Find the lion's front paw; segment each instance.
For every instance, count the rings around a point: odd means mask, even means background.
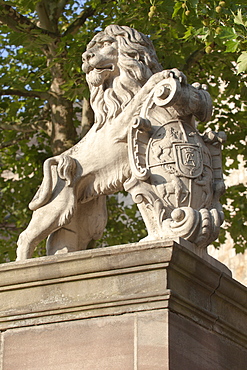
[[[186,85],[187,83],[187,79],[183,72],[182,72],[175,68],[172,69],[164,70],[160,72],[158,72],[151,76],[142,89],[143,94],[147,94],[148,93],[159,83],[163,80],[173,78],[179,81],[181,85]]]
[[[180,71],[176,68],[171,69],[165,70],[164,69],[163,74],[164,78],[167,78],[172,77],[178,79],[181,84],[187,84],[187,78],[184,74],[184,73]]]

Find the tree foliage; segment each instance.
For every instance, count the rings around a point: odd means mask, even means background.
[[[0,80],[0,117],[1,211],[0,217],[1,233],[1,244],[0,249],[1,261],[14,260],[17,235],[26,227],[31,215],[27,206],[42,178],[42,163],[47,157],[61,152],[78,141],[82,132],[92,124],[92,116],[87,104],[88,92],[84,76],[81,71],[81,55],[89,41],[97,31],[110,24],[128,25],[150,36],[153,41],[160,61],[164,69],[176,67],[186,74],[190,83],[197,81],[208,84],[215,106],[213,120],[206,126],[199,123],[199,129],[203,130],[208,127],[224,131],[228,134],[228,141],[223,152],[223,163],[229,157],[231,162],[224,169],[226,175],[239,164],[239,156],[246,153],[247,119],[246,103],[247,89],[246,81],[247,65],[247,9],[246,0],[230,1],[196,0],[178,1],[150,0],[115,0],[12,0],[6,1],[0,0],[0,59],[1,63]],[[142,222],[134,218],[136,207],[124,208],[122,203],[116,203],[116,198],[110,198],[110,217],[106,233],[102,241],[103,245],[124,243],[137,240],[145,234]],[[241,184],[229,187],[224,198],[229,200],[230,206],[226,212],[226,223],[235,243],[237,251],[244,251],[247,237],[246,215],[247,211],[243,201],[246,197],[246,188]],[[84,98],[83,120],[79,119],[80,106]],[[44,244],[38,249],[37,255],[43,252]],[[221,233],[220,242],[224,241],[224,232]]]

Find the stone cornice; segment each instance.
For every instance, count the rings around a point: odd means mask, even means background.
[[[167,309],[185,317],[212,331],[216,332],[243,346],[247,346],[247,289],[228,275],[223,265],[217,264],[221,269],[217,268],[194,253],[193,248],[187,242],[186,247],[174,242],[141,243],[112,247],[28,260],[24,262],[17,262],[0,265],[0,329],[52,323],[101,316],[115,315],[132,312]]]

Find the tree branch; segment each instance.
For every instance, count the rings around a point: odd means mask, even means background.
[[[87,19],[88,18],[95,14],[95,13],[97,9],[90,6],[89,6],[81,12],[77,19],[69,25],[67,29],[63,34],[62,36],[66,36],[68,34],[75,34],[79,29],[85,22]],[[101,0],[101,5],[114,1],[112,0]]]
[[[65,6],[68,2],[70,0],[59,0],[57,5],[56,14],[56,19],[59,19],[60,16],[63,11]]]
[[[205,55],[205,51],[204,49],[201,49],[194,51],[187,59],[182,69],[185,73],[189,71],[195,64],[199,62],[199,60]]]
[[[2,228],[6,229],[19,230],[21,230],[21,227],[16,227],[15,225],[11,224],[4,223],[0,223],[0,229],[4,229]]]
[[[89,7],[87,8],[81,12],[78,18],[68,26],[67,30],[64,32],[62,36],[66,36],[68,34],[75,34],[83,24],[84,24],[88,17],[93,16],[96,10],[91,7]]]
[[[3,89],[1,90],[0,91],[0,96],[9,95],[14,96],[14,95],[22,97],[37,97],[41,99],[47,100],[50,96],[50,94],[46,92],[40,91],[36,91],[34,90],[30,91],[26,90],[8,89]]]
[[[17,32],[20,32],[32,35],[33,36],[42,35],[47,35],[53,38],[58,38],[56,37],[60,36],[55,33],[41,28],[37,26],[26,17],[17,12],[16,10],[9,5],[1,3],[0,1],[0,21],[4,24],[5,24],[13,30]]]
[[[5,130],[10,130],[26,133],[34,132],[37,131],[33,128],[25,128],[23,127],[19,124],[13,123],[15,124],[8,124],[1,122],[0,123],[0,129]]]
[[[56,32],[58,33],[57,23],[58,22],[54,21],[54,16],[52,12],[51,14],[51,10],[49,5],[50,1],[48,0],[42,0],[38,2],[36,6],[36,11],[38,15],[39,19],[38,26],[50,32]],[[52,6],[53,4],[55,2],[52,2]]]
[[[0,144],[0,150],[11,146],[15,145],[19,142],[23,140],[24,139],[19,139],[21,140],[17,140],[9,141],[5,143]]]

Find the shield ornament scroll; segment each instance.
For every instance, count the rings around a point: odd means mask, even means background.
[[[175,161],[177,170],[180,174],[180,175],[184,176],[188,178],[195,178],[201,175],[203,170],[203,159],[202,150],[200,146],[195,144],[175,143],[177,144],[173,144]]]

